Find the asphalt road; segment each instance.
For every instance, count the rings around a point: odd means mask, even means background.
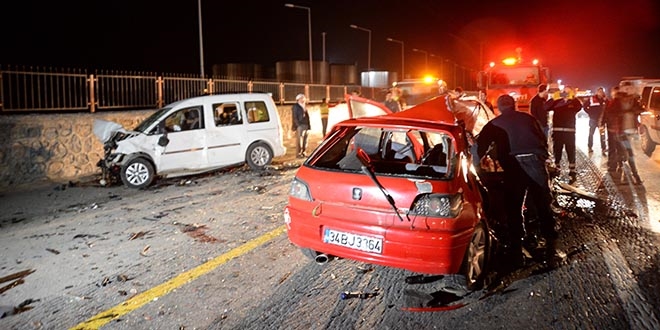
[[[297,164],[293,159],[278,160],[274,169],[261,174],[239,168],[186,179],[163,180],[148,190],[132,190],[121,187],[102,188],[90,182],[2,194],[0,201],[6,211],[0,218],[0,277],[25,271],[16,278],[1,283],[0,310],[7,315],[0,320],[2,329],[374,329],[653,329],[660,329],[660,260],[658,250],[660,220],[657,172],[660,166],[660,150],[649,159],[636,149],[641,176],[645,180],[642,186],[616,183],[604,170],[602,156],[578,152],[579,175],[577,186],[595,193],[601,202],[580,209],[565,204],[561,218],[561,240],[568,255],[567,262],[555,270],[541,271],[533,264],[503,278],[493,279],[487,288],[460,298],[443,290],[448,278],[410,285],[404,279],[415,274],[406,271],[358,263],[348,260],[334,260],[322,266],[306,259],[287,239],[281,214]],[[370,298],[339,299],[343,291],[360,291],[373,294]],[[408,310],[427,305],[430,300],[442,311],[424,312]],[[586,143],[578,142],[579,149],[586,150]]]

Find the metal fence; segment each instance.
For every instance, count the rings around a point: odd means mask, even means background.
[[[193,75],[126,72],[99,72],[89,73],[85,70],[56,69],[35,67],[5,68],[0,67],[0,113],[12,113],[74,111],[133,110],[159,108],[174,101],[200,95],[233,92],[268,92],[278,104],[294,103],[296,94],[306,94],[310,103],[319,103],[323,97],[333,102],[343,101],[344,95],[357,90],[367,97],[375,99],[379,98],[383,92],[378,88],[370,88],[357,85],[332,85],[310,84],[213,78],[202,78]]]

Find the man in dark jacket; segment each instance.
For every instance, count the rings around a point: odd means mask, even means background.
[[[546,103],[548,98],[548,86],[545,84],[540,84],[537,88],[537,94],[531,99],[530,104],[530,111],[531,115],[535,117],[539,123],[547,139],[549,132],[548,117],[548,113],[545,108]]]
[[[303,93],[296,96],[296,102],[292,108],[292,128],[296,130],[296,153],[298,158],[302,158],[306,157],[306,152],[308,135],[310,128],[310,119],[306,107],[306,97]]]
[[[548,151],[547,140],[537,120],[529,114],[515,110],[515,101],[510,95],[501,95],[496,102],[501,115],[495,118],[486,124],[478,136],[478,154],[481,159],[490,150],[496,149],[495,157],[503,169],[503,193],[508,227],[509,231],[510,259],[512,266],[519,266],[523,263],[522,242],[524,235],[524,225],[522,215],[522,209],[526,194],[534,204],[540,224],[542,234],[546,241],[546,248],[543,256],[546,262],[554,263],[556,243],[558,235],[555,229],[555,221],[551,208],[552,198],[549,186],[549,178],[545,163],[548,157]]]
[[[598,87],[596,94],[589,97],[584,104],[585,111],[589,116],[588,150],[589,154],[593,152],[593,136],[597,129],[598,130],[600,141],[601,150],[604,156],[606,154],[607,146],[605,140],[605,132],[600,125],[601,118],[604,110],[607,104],[607,100],[604,89],[603,87]]]

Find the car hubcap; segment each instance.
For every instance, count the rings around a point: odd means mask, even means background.
[[[265,148],[261,147],[256,147],[253,151],[251,157],[252,160],[254,164],[259,166],[263,166],[267,163],[269,158],[269,154],[267,150]]]
[[[649,142],[648,135],[647,135],[645,130],[644,129],[640,135],[640,140],[641,146],[643,150],[646,150],[647,147]]]
[[[126,170],[126,176],[129,182],[134,185],[138,185],[142,184],[148,180],[149,174],[148,170],[144,164],[140,163],[136,163],[130,165]]]
[[[483,270],[483,266],[485,254],[486,244],[486,239],[485,232],[479,227],[475,232],[470,243],[469,253],[468,260],[468,266],[467,277],[469,282],[475,282],[481,274]]]

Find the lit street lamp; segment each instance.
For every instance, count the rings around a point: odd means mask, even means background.
[[[310,7],[300,6],[292,4],[287,3],[284,7],[295,8],[303,9],[307,10],[308,16],[308,25],[309,47],[309,64],[310,78],[310,82],[312,83],[314,82],[313,75],[313,66],[312,47],[312,43],[311,22],[311,9]]]
[[[424,50],[416,49],[418,48],[413,48],[412,51],[417,52],[423,53],[425,56],[425,71],[429,70],[428,69],[428,52]]]
[[[368,70],[366,71],[371,71],[371,32],[373,32],[369,29],[364,28],[353,24],[350,25],[351,28],[360,30],[368,32],[368,62],[367,67],[368,65]]]
[[[387,38],[386,40],[392,42],[399,43],[401,46],[401,80],[405,79],[404,68],[404,42],[402,41],[391,38]]]

